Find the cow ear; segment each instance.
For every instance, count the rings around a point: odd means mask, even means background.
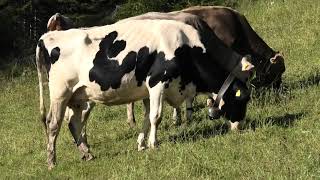
[[[251,63],[252,59],[251,61],[251,56],[249,55],[247,55],[243,57],[241,61],[242,71],[252,71],[254,69],[254,65],[252,64]]]
[[[212,98],[208,98],[206,102],[207,103],[207,107],[212,107],[213,105],[213,99]]]
[[[275,64],[280,61],[284,62],[282,61],[284,61],[283,54],[279,52],[277,52],[274,57],[270,58],[270,62],[271,64]]]
[[[253,66],[250,62],[250,64],[246,64],[244,67],[243,71],[252,71],[254,68],[254,64]]]

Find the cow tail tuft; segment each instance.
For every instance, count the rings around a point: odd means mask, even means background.
[[[36,49],[36,59],[37,69],[39,84],[39,91],[40,109],[40,119],[43,123],[45,128],[46,135],[47,134],[46,117],[46,109],[44,101],[44,86],[45,78],[46,74],[45,69],[43,49],[42,46],[43,46],[43,42],[44,41],[40,40]]]

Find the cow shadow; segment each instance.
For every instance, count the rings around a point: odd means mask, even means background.
[[[203,139],[207,139],[212,137],[219,136],[227,134],[230,130],[227,121],[224,122],[226,123],[218,123],[212,126],[204,126],[206,127],[201,126],[191,129],[186,128],[182,131],[174,135],[169,136],[169,141],[174,142],[172,143],[183,142],[194,142]],[[286,114],[279,116],[269,117],[263,120],[251,119],[246,119],[247,123],[243,124],[241,128],[240,133],[244,133],[248,130],[250,130],[255,131],[257,127],[258,128],[264,126],[264,125],[277,126],[284,128],[289,128],[293,126],[295,122],[305,115],[305,113],[297,113],[289,114],[291,113],[286,113]]]
[[[258,100],[263,100],[263,99],[272,97],[276,102],[280,102],[288,97],[291,97],[291,89],[284,81],[279,88],[266,87],[264,88],[255,89],[254,87],[252,90],[252,96],[251,94],[252,100],[260,99]]]
[[[244,129],[250,129],[254,130],[259,127],[266,125],[274,126],[278,126],[284,128],[288,128],[292,127],[297,120],[302,119],[300,118],[306,115],[306,113],[299,112],[301,113],[292,113],[294,114],[287,113],[285,114],[280,116],[268,117],[266,119],[262,120],[252,119],[248,119],[247,123],[248,124],[244,125]]]
[[[289,80],[291,81],[283,81],[279,88],[267,87],[257,89],[255,88],[252,89],[252,98],[255,99],[267,98],[271,95],[274,99],[275,97],[276,102],[279,102],[288,97],[292,97],[292,92],[294,89],[298,89],[307,88],[311,86],[315,86],[320,85],[320,70],[316,70],[313,74],[310,74],[306,77],[302,78],[297,81]]]
[[[316,85],[320,85],[320,71],[318,71],[313,74],[312,74],[305,78],[298,81],[287,82],[286,84],[289,89],[304,88]]]
[[[199,111],[203,109],[204,108],[206,108],[205,102],[199,99],[195,98],[193,102],[192,107],[194,111]]]
[[[193,128],[185,128],[181,131],[176,134],[172,135],[171,134],[168,138],[169,141],[174,143],[181,142],[193,142],[202,139],[206,139],[219,135],[223,135],[229,132],[229,128],[227,124],[228,123],[218,123],[214,125],[198,126],[197,126]]]

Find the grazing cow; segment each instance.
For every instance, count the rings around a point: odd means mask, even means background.
[[[181,10],[184,12],[199,16],[204,21],[208,24],[210,28],[224,44],[231,48],[242,55],[248,54],[252,55],[252,62],[256,69],[256,77],[251,83],[257,88],[272,86],[275,88],[279,88],[282,82],[281,77],[285,69],[284,59],[281,54],[275,51],[266,44],[251,27],[244,15],[230,8],[217,6],[196,6]],[[131,127],[135,125],[135,119],[133,109],[133,103],[127,104],[127,122]],[[181,124],[180,113],[180,109],[174,109],[173,118],[176,124]],[[151,14],[157,14],[155,13],[148,13],[144,15],[136,16],[139,18],[143,17],[147,18]],[[212,99],[208,99],[207,104],[210,108],[212,104]],[[173,12],[166,15],[171,17],[177,12]],[[190,119],[190,112],[187,111],[187,119]],[[212,119],[212,115],[210,110],[209,115],[210,119]]]
[[[60,14],[61,13],[56,13],[55,15],[51,16],[49,20],[48,19],[47,27],[47,31],[62,30],[67,30],[71,28],[73,28],[73,23],[71,19],[67,17]]]
[[[253,65],[249,63],[248,59],[227,48],[215,38],[207,26],[200,22],[201,30],[196,30],[191,26],[184,23],[170,20],[128,20],[128,21],[105,26],[82,29],[72,29],[64,31],[52,31],[45,34],[39,39],[36,51],[36,58],[39,82],[41,119],[45,124],[48,141],[47,148],[49,169],[54,167],[56,160],[56,142],[67,105],[71,110],[69,128],[85,160],[92,159],[86,140],[82,137],[81,130],[85,124],[89,114],[95,103],[102,103],[106,105],[113,105],[124,104],[149,97],[150,102],[145,100],[146,107],[149,117],[145,119],[145,127],[150,125],[149,146],[153,149],[157,143],[157,126],[161,117],[163,99],[176,108],[185,100],[192,98],[198,93],[220,94],[222,98],[217,104],[220,111],[230,119],[238,119],[245,115],[246,106],[250,98],[250,92],[246,84],[252,73]],[[43,83],[46,71],[49,79],[50,107],[47,117],[43,99]],[[219,65],[228,60],[236,63],[231,74]],[[142,134],[139,135],[139,149],[144,149],[144,135],[148,134],[149,128],[145,128]],[[225,79],[233,76],[238,77],[231,80],[228,86],[224,86]],[[223,85],[224,93],[218,91]]]
[[[194,15],[190,15],[187,17],[184,13],[174,12],[169,14],[163,13],[152,12],[146,14],[126,19],[122,21],[121,22],[125,21],[129,19],[167,19],[180,21],[186,23],[193,26],[194,26],[196,29],[200,27],[193,21],[192,23],[192,19],[195,19]],[[49,19],[48,24],[48,28],[50,23],[50,30],[62,30],[60,29],[66,30],[69,28],[73,27],[73,24],[71,20],[67,17],[63,16],[58,13],[57,13]],[[131,127],[135,126],[135,120],[133,110],[133,103],[129,103],[127,106],[127,113],[128,117],[127,122]],[[181,122],[180,113],[180,108],[174,108],[173,118],[175,123],[178,124]],[[187,102],[185,103],[190,104],[185,107],[190,107],[186,109],[187,113],[187,121],[191,120],[192,112],[192,100],[191,102]],[[212,104],[209,109],[209,117],[213,119],[213,114],[217,112],[213,112]],[[84,131],[83,136],[86,137],[85,134],[86,129],[84,126],[83,131]],[[225,67],[224,66],[228,67],[228,64],[224,64],[221,66]],[[66,115],[68,119],[68,115],[69,111],[67,110]],[[61,23],[58,21],[62,21],[66,23]],[[232,69],[226,69],[230,71]],[[232,126],[232,121],[231,124]]]
[[[285,70],[284,58],[280,53],[275,51],[266,44],[263,40],[252,28],[248,22],[245,16],[233,9],[227,7],[213,6],[196,6],[181,10],[184,12],[196,15],[206,22],[209,26],[215,33],[226,45],[242,55],[250,54],[252,57],[252,62],[256,69],[256,78],[252,81],[253,85],[257,88],[271,86],[279,88],[281,84],[281,77]]]

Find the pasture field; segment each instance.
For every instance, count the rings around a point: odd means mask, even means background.
[[[173,125],[171,119],[171,108],[166,105],[159,131],[160,149],[137,152],[136,140],[143,116],[141,101],[135,110],[138,123],[138,128],[130,129],[126,123],[126,106],[107,107],[99,105],[95,108],[88,122],[88,138],[93,153],[97,158],[87,163],[82,161],[68,130],[66,121],[64,122],[57,142],[57,158],[58,164],[54,170],[48,172],[46,161],[46,141],[42,124],[39,120],[38,83],[36,71],[26,71],[19,77],[8,79],[0,78],[0,179],[320,179],[320,72],[320,0],[242,0],[237,9],[245,15],[253,27],[266,42],[272,47],[283,52],[287,68],[284,77],[284,86],[279,93],[267,90],[262,93],[253,92],[253,96],[248,108],[247,122],[242,132],[230,132],[226,130],[223,118],[212,122],[206,118],[205,97],[198,97],[195,106],[194,120],[189,124],[184,123],[179,128]]]

